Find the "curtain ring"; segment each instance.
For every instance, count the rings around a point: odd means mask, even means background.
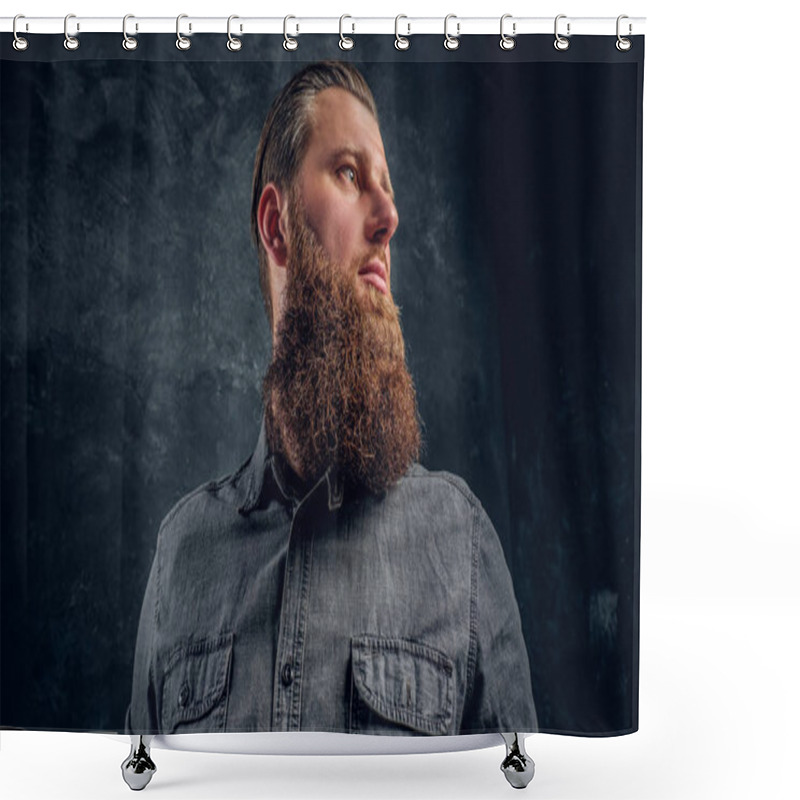
[[[69,14],[65,16],[64,25],[64,40],[63,44],[64,48],[70,51],[77,50],[80,45],[79,40],[75,37],[69,35],[68,28],[69,19],[77,17],[75,14]],[[76,30],[79,30],[79,24],[77,24]]]
[[[187,14],[179,14],[176,20],[176,33],[177,37],[176,42],[176,46],[179,50],[184,51],[188,50],[191,46],[191,42],[189,38],[185,37],[181,34],[180,27],[181,19],[189,17]],[[191,23],[190,25],[190,32],[191,30]]]
[[[508,18],[512,18],[513,15],[509,14],[505,14],[501,17],[500,24],[500,48],[506,51],[514,49],[516,42],[514,37],[516,36],[516,23],[512,22],[512,32],[511,36],[507,36],[504,32],[504,21]]]
[[[138,46],[138,40],[134,37],[129,36],[127,33],[127,23],[128,19],[135,18],[133,14],[128,14],[123,17],[122,30],[123,35],[122,46],[126,51],[134,51]],[[136,27],[138,31],[138,25]]]
[[[28,48],[29,44],[28,40],[18,35],[17,30],[17,21],[20,19],[25,19],[24,15],[19,14],[14,17],[12,29],[13,33],[13,46],[16,51],[24,51]],[[26,24],[26,30],[27,28],[27,22]]]
[[[556,49],[563,52],[569,49],[570,45],[569,39],[560,35],[558,30],[559,24],[559,20],[567,18],[566,14],[560,14],[555,17],[554,30],[555,37],[554,46]],[[568,21],[567,26],[567,35],[570,36],[570,24]]]
[[[235,19],[239,19],[239,17],[235,15],[231,15],[228,19],[227,26],[227,30],[228,40],[226,45],[230,52],[236,52],[242,49],[242,39],[232,36],[231,31],[231,22]]]
[[[620,33],[620,26],[621,20],[630,18],[626,15],[621,15],[617,18],[616,29],[617,40],[615,44],[616,48],[621,52],[625,52],[631,49],[632,43],[630,39],[622,37]],[[632,27],[629,22],[629,36],[632,31]]]
[[[458,37],[460,34],[460,22],[457,21],[456,28],[456,36],[451,36],[448,32],[448,23],[451,18],[457,18],[457,14],[449,14],[445,17],[444,26],[445,39],[443,44],[446,49],[452,51],[458,49],[460,43]]]
[[[397,50],[406,51],[410,46],[410,42],[408,38],[399,35],[399,19],[407,19],[406,15],[400,14],[395,19],[395,41],[394,45]],[[410,23],[407,23],[408,30],[406,35],[410,37]]]
[[[345,14],[340,17],[339,24],[339,46],[341,50],[351,50],[354,46],[354,39],[343,35],[343,23],[345,19],[352,19],[351,15]],[[355,29],[355,25],[353,22],[352,29],[353,33]]]
[[[283,29],[284,37],[283,48],[288,51],[293,51],[297,49],[299,43],[297,39],[289,36],[287,30],[288,21],[296,19],[293,15],[287,15],[284,19],[284,24]],[[299,24],[295,30],[299,33]]]

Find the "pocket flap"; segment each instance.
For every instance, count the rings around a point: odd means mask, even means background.
[[[434,734],[446,734],[451,731],[453,718],[454,664],[448,656],[433,648],[410,640],[369,636],[362,636],[351,639],[353,682],[361,700],[379,715],[390,721],[423,733]]]
[[[162,733],[172,733],[179,724],[195,721],[210,713],[223,699],[227,692],[233,641],[233,634],[229,633],[212,638],[191,641],[176,648],[171,654],[166,667],[162,695]]]

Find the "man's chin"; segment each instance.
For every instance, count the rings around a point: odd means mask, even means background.
[[[393,299],[391,295],[383,292],[375,286],[365,281],[359,280],[356,290],[356,297],[359,307],[364,311],[371,314],[376,314],[385,319],[390,319],[396,315],[396,307]]]

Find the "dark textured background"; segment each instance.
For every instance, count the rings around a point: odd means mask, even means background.
[[[0,291],[2,420],[0,725],[27,728],[121,730],[128,697],[138,615],[160,520],[178,498],[203,481],[233,471],[250,453],[260,428],[259,386],[270,352],[248,223],[252,162],[263,119],[274,94],[303,61],[342,56],[359,64],[375,93],[401,221],[393,245],[393,279],[425,427],[425,465],[460,473],[482,500],[502,539],[519,600],[542,731],[590,734],[624,733],[637,728],[639,487],[641,102],[643,39],[627,55],[616,52],[613,37],[574,39],[568,53],[556,53],[550,37],[525,37],[511,54],[500,51],[495,37],[469,37],[455,53],[445,52],[439,37],[413,37],[410,51],[398,55],[390,37],[359,37],[354,52],[343,56],[334,37],[308,36],[290,57],[280,47],[280,37],[248,37],[240,54],[228,54],[222,37],[196,37],[191,51],[178,53],[172,36],[147,36],[134,54],[123,51],[116,35],[86,35],[78,53],[66,53],[59,37],[36,37],[25,55],[0,42]]]

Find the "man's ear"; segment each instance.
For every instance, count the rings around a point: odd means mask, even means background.
[[[279,188],[271,181],[264,189],[260,198],[257,218],[259,235],[263,246],[276,266],[285,267],[287,260],[287,243],[288,233],[286,223],[287,213],[283,196]]]

